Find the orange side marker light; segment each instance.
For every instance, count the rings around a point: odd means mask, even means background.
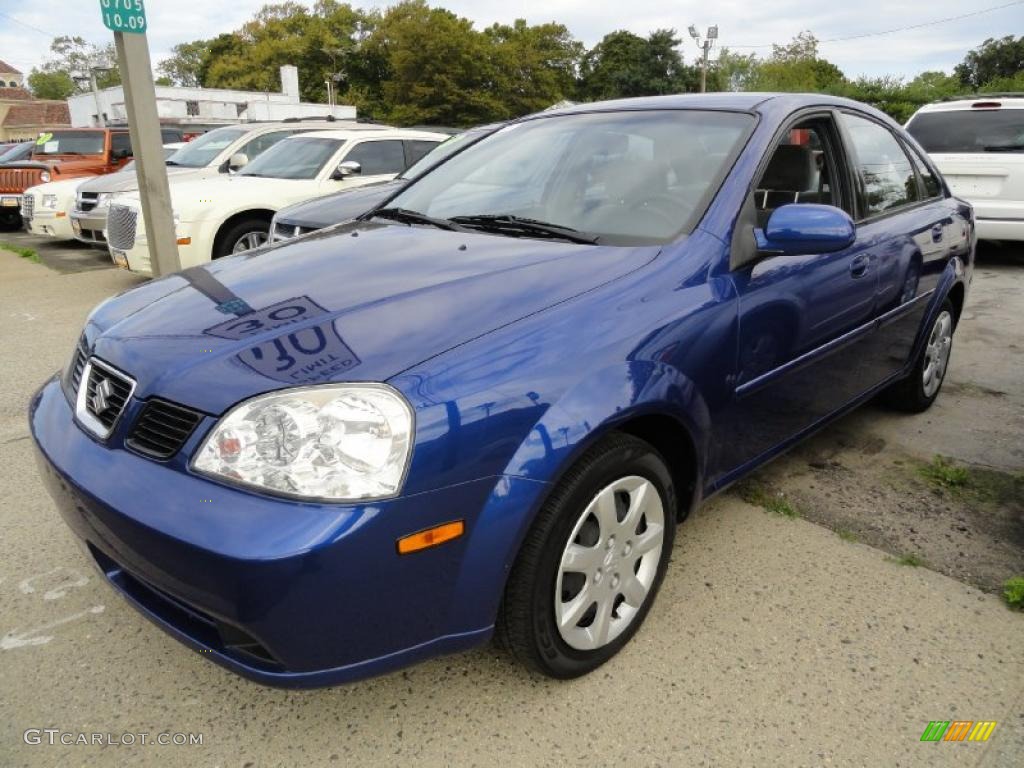
[[[398,553],[402,555],[437,546],[446,542],[457,538],[463,535],[465,528],[464,521],[459,520],[446,523],[402,537],[397,542]]]

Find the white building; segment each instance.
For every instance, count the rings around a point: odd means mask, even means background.
[[[282,120],[288,118],[323,117],[332,114],[338,119],[356,119],[355,106],[337,105],[332,108],[324,104],[305,103],[300,101],[297,67],[281,66],[282,92],[256,92],[224,89],[156,85],[157,112],[161,122],[180,124],[212,125],[255,121]],[[97,96],[90,92],[69,97],[68,102],[72,125],[76,127],[90,127],[98,125],[97,106],[101,109],[107,123],[126,123],[127,117],[123,87],[116,86],[100,90]]]

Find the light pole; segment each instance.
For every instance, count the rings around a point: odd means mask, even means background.
[[[76,75],[74,79],[81,82],[88,81],[90,89],[93,95],[95,105],[97,109],[97,121],[98,127],[102,128],[106,127],[96,74],[100,72],[106,72],[113,69],[113,65],[107,61],[100,61],[99,63],[89,66],[87,75],[80,76]]]
[[[713,46],[718,37],[718,29],[717,25],[713,25],[708,28],[704,39],[702,40],[700,34],[695,25],[690,24],[688,31],[690,35],[702,51],[701,83],[700,92],[706,92],[706,83],[709,51]]]
[[[324,81],[326,86],[327,92],[327,100],[329,109],[333,115],[332,87],[332,84],[330,79]]]

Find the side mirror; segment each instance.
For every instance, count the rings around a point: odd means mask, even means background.
[[[361,174],[361,164],[356,161],[341,161],[336,170],[332,176],[333,179],[338,180],[344,179],[350,176]]]
[[[239,152],[232,155],[228,161],[228,167],[229,171],[235,171],[239,170],[247,165],[249,161],[248,156],[244,153]]]
[[[856,227],[850,216],[840,209],[832,206],[816,204],[788,204],[773,211],[764,229],[758,228],[754,230],[758,251],[765,254],[797,256],[836,252],[850,247],[856,239]]]
[[[117,160],[122,160],[127,158],[132,157],[132,151],[129,149],[118,149],[111,152],[112,159]]]

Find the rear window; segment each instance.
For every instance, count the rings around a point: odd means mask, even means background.
[[[929,153],[1024,152],[1024,109],[974,109],[958,111],[922,113],[912,118],[906,129]]]

